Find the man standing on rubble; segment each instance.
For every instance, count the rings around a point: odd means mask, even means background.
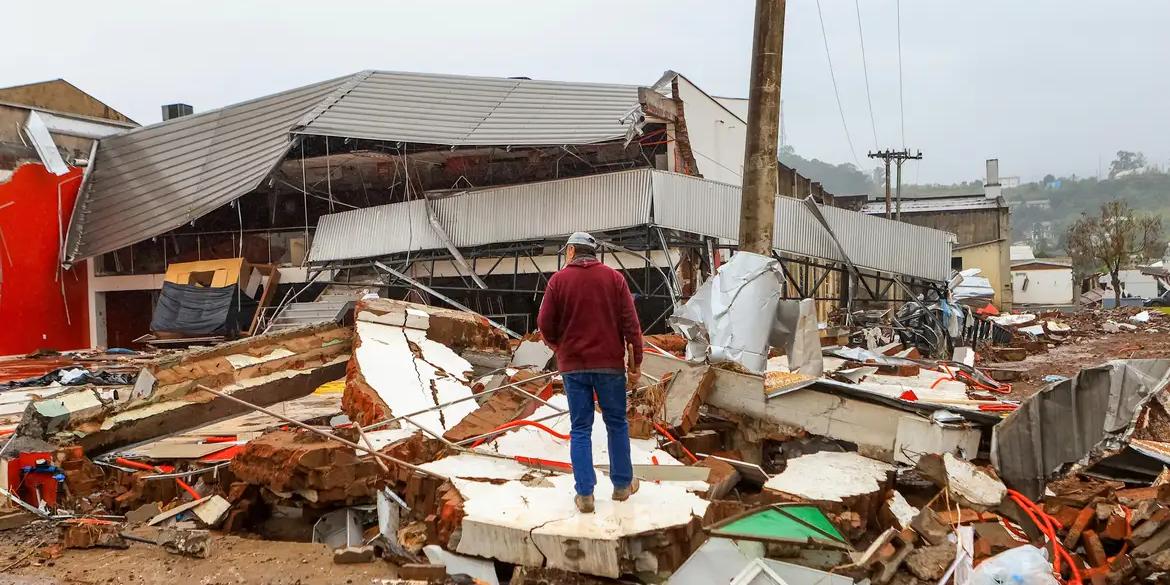
[[[575,479],[576,506],[583,514],[594,511],[594,489],[596,482],[591,443],[595,396],[607,431],[611,482],[614,486],[613,501],[624,501],[638,490],[638,480],[633,477],[627,416],[626,386],[634,387],[640,377],[643,344],[640,325],[625,278],[619,272],[596,260],[597,240],[587,233],[577,232],[571,235],[564,250],[567,264],[549,280],[538,316],[538,326],[546,344],[555,350],[568,402],[571,425],[570,457]]]

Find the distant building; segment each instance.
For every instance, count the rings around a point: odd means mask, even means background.
[[[1001,186],[1004,188],[1017,188],[1021,185],[1021,180],[1019,176],[1013,176],[1011,177],[1002,177],[1000,180]]]
[[[987,160],[984,192],[966,195],[932,194],[903,195],[900,206],[902,221],[953,233],[958,238],[952,253],[952,267],[957,270],[979,268],[997,291],[993,301],[999,309],[1011,309],[1013,301],[1010,252],[1011,242],[1010,209],[1001,194],[1002,188],[998,175],[998,159]],[[886,202],[872,196],[869,201],[860,207],[860,212],[881,216],[896,216],[896,207],[887,211]]]
[[[1062,258],[1032,258],[1012,261],[1012,270],[1013,302],[1017,308],[1028,306],[1071,306],[1075,299],[1075,292],[1071,260]]]
[[[1013,263],[1020,260],[1031,260],[1035,258],[1032,246],[1025,244],[1015,243],[1010,248],[1010,259]]]

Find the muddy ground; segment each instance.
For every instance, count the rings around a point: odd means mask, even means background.
[[[259,584],[268,585],[332,585],[355,584],[366,585],[396,576],[395,566],[379,560],[363,564],[338,565],[332,562],[332,554],[324,544],[252,540],[229,535],[216,535],[213,540],[211,558],[194,559],[168,553],[153,545],[133,543],[125,550],[108,549],[64,550],[54,557],[43,546],[25,560],[19,560],[44,536],[31,534],[30,542],[19,542],[24,535],[10,534],[20,531],[6,531],[0,535],[0,585],[84,585],[103,584],[170,585],[174,584],[193,585]]]
[[[1049,384],[1042,379],[1047,375],[1073,377],[1083,368],[1098,365],[1112,359],[1170,358],[1170,330],[1162,328],[1155,332],[1127,332],[1111,334],[1103,332],[1099,335],[1086,337],[1051,348],[1046,352],[1030,355],[1022,362],[1000,362],[999,365],[1022,368],[1028,370],[1021,378],[1012,382],[1012,398],[1026,398]]]

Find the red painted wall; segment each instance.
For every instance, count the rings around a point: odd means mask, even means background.
[[[72,169],[68,174],[59,177],[49,172],[40,164],[26,164],[19,167],[8,181],[0,183],[0,333],[0,355],[24,354],[41,349],[68,350],[89,347],[88,300],[87,272],[84,263],[59,273],[59,240],[61,230],[66,230],[80,184],[81,169]],[[59,225],[58,190],[60,184],[60,223]]]

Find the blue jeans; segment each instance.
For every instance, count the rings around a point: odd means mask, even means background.
[[[596,483],[591,439],[594,420],[594,390],[600,407],[607,434],[611,480],[616,490],[629,486],[633,479],[627,418],[626,377],[621,374],[583,373],[567,373],[562,376],[568,401],[571,424],[570,458],[574,474],[576,492],[580,495],[592,495]]]

